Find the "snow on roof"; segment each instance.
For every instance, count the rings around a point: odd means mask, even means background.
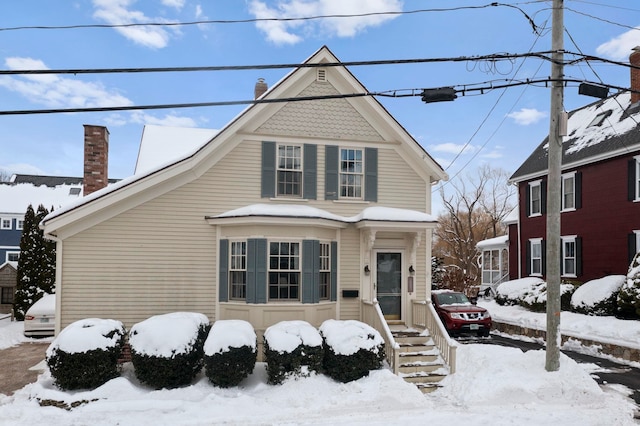
[[[214,129],[179,127],[162,126],[146,124],[144,127],[134,174],[139,174],[171,164],[186,156],[194,153],[217,134],[218,130]]]
[[[493,247],[498,246],[503,246],[507,244],[508,242],[508,235],[503,235],[505,236],[499,236],[494,238],[483,240],[479,242],[476,244],[476,248],[481,250],[485,248]]]
[[[9,214],[24,215],[30,203],[35,210],[41,204],[48,209],[52,207],[57,210],[82,196],[82,184],[64,184],[53,187],[44,186],[36,186],[26,183],[19,183],[17,184],[0,184],[0,214]],[[76,188],[77,194],[72,195],[71,188]]]
[[[597,103],[575,111],[568,122],[568,126],[567,133],[570,143],[565,152],[569,154],[577,152],[585,148],[596,144],[613,136],[627,133],[634,128],[638,126],[638,114],[625,114],[630,104],[630,92],[625,92],[618,95],[606,99],[601,103]],[[595,124],[594,120],[599,117],[602,119],[601,124]]]
[[[381,221],[418,222],[436,222],[435,217],[425,213],[412,210],[377,206],[365,208],[362,212],[357,215],[349,217],[340,216],[315,207],[295,205],[289,205],[253,204],[226,212],[214,217],[217,218],[225,218],[255,216],[294,217],[314,218],[331,220],[348,223],[355,223],[366,220]]]

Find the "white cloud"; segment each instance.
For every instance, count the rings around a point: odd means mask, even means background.
[[[93,17],[112,25],[152,22],[172,22],[165,19],[156,17],[147,17],[142,11],[129,9],[136,0],[93,0],[95,10]],[[164,27],[153,26],[144,26],[142,27],[126,27],[114,28],[122,35],[136,43],[146,47],[159,49],[167,46],[172,35],[179,34],[179,30],[175,27],[168,29]],[[163,0],[163,4],[176,7],[179,3],[184,4],[184,0]]]
[[[507,117],[512,118],[517,124],[526,126],[527,125],[534,124],[546,117],[548,113],[531,108],[523,108],[517,111],[507,114]]]
[[[249,5],[249,11],[257,18],[285,18],[327,15],[347,15],[386,12],[398,12],[402,10],[402,0],[277,0],[269,2],[271,6],[266,1],[252,0]],[[369,27],[377,26],[396,17],[396,15],[376,15],[347,18],[328,18],[320,20],[300,21],[271,21],[259,22],[255,25],[267,35],[267,39],[277,44],[294,44],[302,41],[303,35],[321,32],[327,36],[352,37]]]
[[[167,114],[163,117],[159,118],[140,111],[134,111],[131,115],[131,121],[135,123],[144,124],[148,124],[179,127],[197,127],[198,125],[197,121],[193,118],[175,115],[171,113]]]
[[[36,166],[26,163],[15,163],[11,164],[0,164],[0,170],[12,174],[23,174],[42,175],[46,175],[45,171]]]
[[[503,153],[496,149],[493,150],[485,154],[481,155],[482,158],[491,159],[497,159],[502,158],[504,157]]]
[[[206,19],[206,17],[203,12],[202,7],[200,4],[197,4],[195,10],[195,17],[198,19],[202,18]]]
[[[462,144],[446,143],[442,143],[444,144],[430,145],[429,149],[435,152],[447,153],[452,154],[459,154],[462,150],[464,154],[469,153],[475,152],[477,148],[472,145],[467,145],[466,147]]]
[[[640,27],[628,31],[602,44],[596,48],[596,51],[599,55],[606,56],[614,60],[618,60],[620,61],[627,60],[632,51],[632,49],[640,44]]]
[[[173,7],[177,9],[178,10],[182,9],[184,5],[186,0],[162,0],[162,4],[166,6]]]
[[[106,88],[99,82],[89,82],[77,80],[73,78],[61,77],[52,75],[0,76],[0,86],[24,96],[32,102],[55,108],[71,108],[94,107],[121,106],[133,105],[133,102],[115,90]],[[49,69],[46,65],[38,59],[13,57],[5,59],[5,65],[10,69]]]

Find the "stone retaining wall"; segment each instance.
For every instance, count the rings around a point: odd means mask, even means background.
[[[640,349],[627,347],[581,338],[565,335],[561,335],[562,343],[563,344],[570,340],[579,341],[584,347],[596,347],[599,353],[608,355],[629,361],[640,362]],[[492,328],[504,333],[514,335],[521,335],[533,338],[538,338],[546,340],[546,331],[542,330],[534,329],[506,323],[496,322],[494,319]]]

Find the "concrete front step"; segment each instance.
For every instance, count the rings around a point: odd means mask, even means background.
[[[392,332],[395,340],[400,345],[398,375],[406,381],[415,385],[424,393],[428,393],[440,387],[439,383],[446,375],[448,369],[444,363],[437,348],[429,335],[415,330],[399,330],[397,329]]]

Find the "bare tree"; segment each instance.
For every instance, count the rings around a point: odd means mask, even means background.
[[[442,188],[440,192],[445,210],[438,218],[438,225],[435,231],[434,255],[443,258],[446,271],[446,278],[449,285],[459,290],[478,282],[479,274],[476,246],[479,241],[503,235],[506,230],[502,222],[512,209],[515,197],[515,188],[507,184],[508,173],[501,169],[495,169],[488,165],[484,165],[479,169],[477,174],[450,184],[452,191],[447,195]]]

